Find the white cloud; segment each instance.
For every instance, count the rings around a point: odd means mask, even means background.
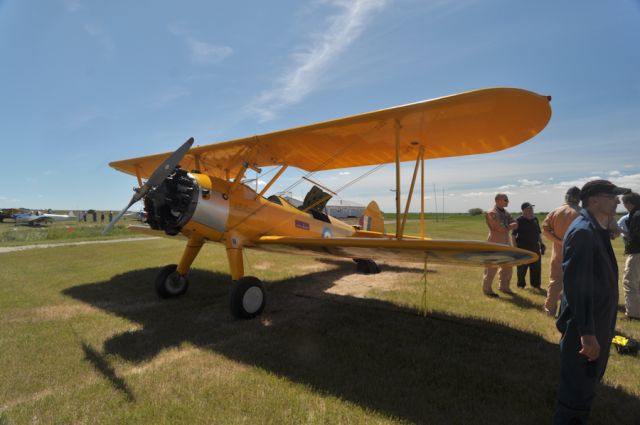
[[[116,49],[115,45],[110,35],[100,26],[96,24],[85,24],[84,28],[87,33],[96,39],[103,49],[105,54],[108,58],[112,57],[115,53]]]
[[[481,198],[490,197],[495,197],[495,193],[493,192],[488,192],[478,191],[476,192],[472,192],[460,193],[459,196],[466,198],[478,198],[483,197]],[[510,194],[510,192],[502,192],[505,193]]]
[[[538,180],[519,179],[518,182],[519,182],[521,186],[534,186],[542,184],[542,182]]]
[[[339,172],[339,175],[342,176],[350,175],[352,173],[348,172]]]
[[[233,50],[232,47],[216,45],[199,40],[189,36],[186,41],[190,52],[190,56],[193,62],[203,64],[210,64],[222,62],[227,57],[232,54]]]
[[[506,184],[508,185],[504,185],[497,188],[499,190],[504,190],[513,188],[517,187],[517,185],[511,184]]]
[[[640,192],[640,174],[635,174],[631,175],[623,176],[621,175],[611,179],[613,183],[622,187],[630,188],[636,192]]]
[[[188,49],[190,58],[194,63],[201,64],[213,64],[221,62],[234,52],[230,46],[216,44],[201,40],[192,35],[189,30],[184,27],[182,23],[174,23],[169,26],[169,31],[173,34],[184,39]]]
[[[156,96],[151,102],[151,106],[157,109],[162,108],[170,104],[176,100],[183,97],[189,96],[191,93],[187,88],[179,86],[175,86],[167,89],[162,93]]]
[[[293,55],[293,62],[292,69],[279,78],[275,87],[262,93],[247,109],[251,112],[256,114],[264,121],[274,118],[278,111],[288,106],[299,102],[317,88],[323,75],[327,70],[337,59],[363,32],[373,13],[385,5],[386,0],[363,0],[343,1],[336,0],[327,2],[339,8],[340,12],[328,18],[326,27],[320,32],[312,34],[313,43]]]
[[[617,176],[621,176],[621,172],[616,170],[609,172],[609,176],[613,177]]]

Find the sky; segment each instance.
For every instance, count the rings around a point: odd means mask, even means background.
[[[0,145],[4,175],[0,182],[0,208],[120,210],[130,198],[137,179],[109,168],[109,161],[172,151],[191,136],[201,145],[280,130],[461,92],[490,87],[517,87],[552,96],[552,119],[546,128],[529,142],[497,153],[426,161],[426,211],[443,210],[454,212],[491,208],[495,192],[509,193],[512,213],[526,200],[536,205],[537,211],[548,211],[562,203],[565,189],[599,177],[640,191],[640,0],[537,0],[378,0],[180,1],[125,1],[53,0],[42,2],[0,0]],[[339,193],[337,198],[364,204],[375,198],[385,211],[395,211],[394,164],[388,164]],[[369,171],[372,166],[318,173],[313,178],[335,190]],[[288,170],[269,193],[293,186],[292,196],[302,198],[310,184],[300,182],[303,171]],[[402,170],[403,206],[414,163],[405,163]],[[419,210],[419,191],[410,210]],[[263,184],[270,169],[265,169],[258,181]]]

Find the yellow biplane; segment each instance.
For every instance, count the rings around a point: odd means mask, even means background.
[[[374,260],[458,263],[476,265],[517,265],[536,261],[536,254],[510,246],[481,241],[433,240],[424,237],[424,160],[492,152],[512,147],[533,137],[545,127],[551,116],[550,97],[515,88],[494,88],[474,91],[410,104],[325,122],[193,148],[191,138],[174,152],[124,160],[110,163],[115,169],[136,176],[139,184],[128,206],[110,223],[105,232],[114,225],[133,203],[144,200],[148,226],[129,226],[132,231],[185,237],[186,246],[178,264],[165,266],[156,278],[156,290],[161,297],[178,297],[187,291],[189,270],[205,241],[225,244],[233,282],[230,292],[231,313],[238,318],[251,318],[260,314],[266,305],[263,283],[257,277],[245,276],[243,264],[243,249],[247,248],[281,252],[293,252],[355,259],[359,272],[376,273],[380,271]],[[369,204],[359,226],[352,226],[324,213],[322,208],[330,195],[316,185],[298,209],[276,194],[265,199],[265,194],[288,167],[296,167],[307,172],[396,163],[396,231],[386,235],[381,213],[374,201]],[[421,236],[407,236],[403,234],[419,168],[421,172]],[[248,169],[260,172],[262,167],[280,167],[273,177],[259,193],[242,182]],[[401,207],[400,163],[415,160],[413,176],[403,213]]]

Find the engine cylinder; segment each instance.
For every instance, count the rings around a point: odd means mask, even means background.
[[[190,220],[195,211],[199,196],[200,189],[196,180],[184,170],[177,167],[174,172],[167,177],[160,185],[153,190],[145,197],[144,202],[145,210],[147,214],[147,222],[152,229],[159,230],[164,230],[166,234],[173,236],[179,233],[184,225]]]

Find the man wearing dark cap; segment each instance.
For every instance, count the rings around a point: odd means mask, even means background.
[[[534,252],[539,256],[537,261],[533,263],[517,266],[517,286],[523,289],[526,285],[526,275],[528,270],[531,287],[540,289],[541,283],[541,261],[540,256],[544,248],[540,237],[541,231],[538,221],[534,214],[534,205],[528,202],[524,202],[521,206],[522,215],[518,217],[516,221],[518,225],[516,229],[512,231],[513,242],[514,246]]]
[[[559,301],[562,295],[563,283],[562,262],[563,258],[562,253],[562,242],[567,229],[580,212],[580,189],[574,186],[567,190],[565,197],[565,204],[555,209],[548,214],[542,224],[542,231],[544,236],[552,242],[552,249],[550,263],[550,271],[549,284],[547,290],[547,296],[544,307],[545,312],[550,316],[556,316]]]
[[[608,361],[610,346],[615,327],[618,301],[618,271],[616,259],[611,244],[609,225],[620,202],[618,195],[628,192],[630,189],[620,188],[605,180],[594,180],[585,184],[580,193],[583,209],[569,227],[564,239],[563,254],[564,289],[559,317],[555,325],[562,334],[560,343],[561,365],[558,404],[553,420],[553,424],[583,424],[587,422],[595,392],[595,385],[603,377]]]

